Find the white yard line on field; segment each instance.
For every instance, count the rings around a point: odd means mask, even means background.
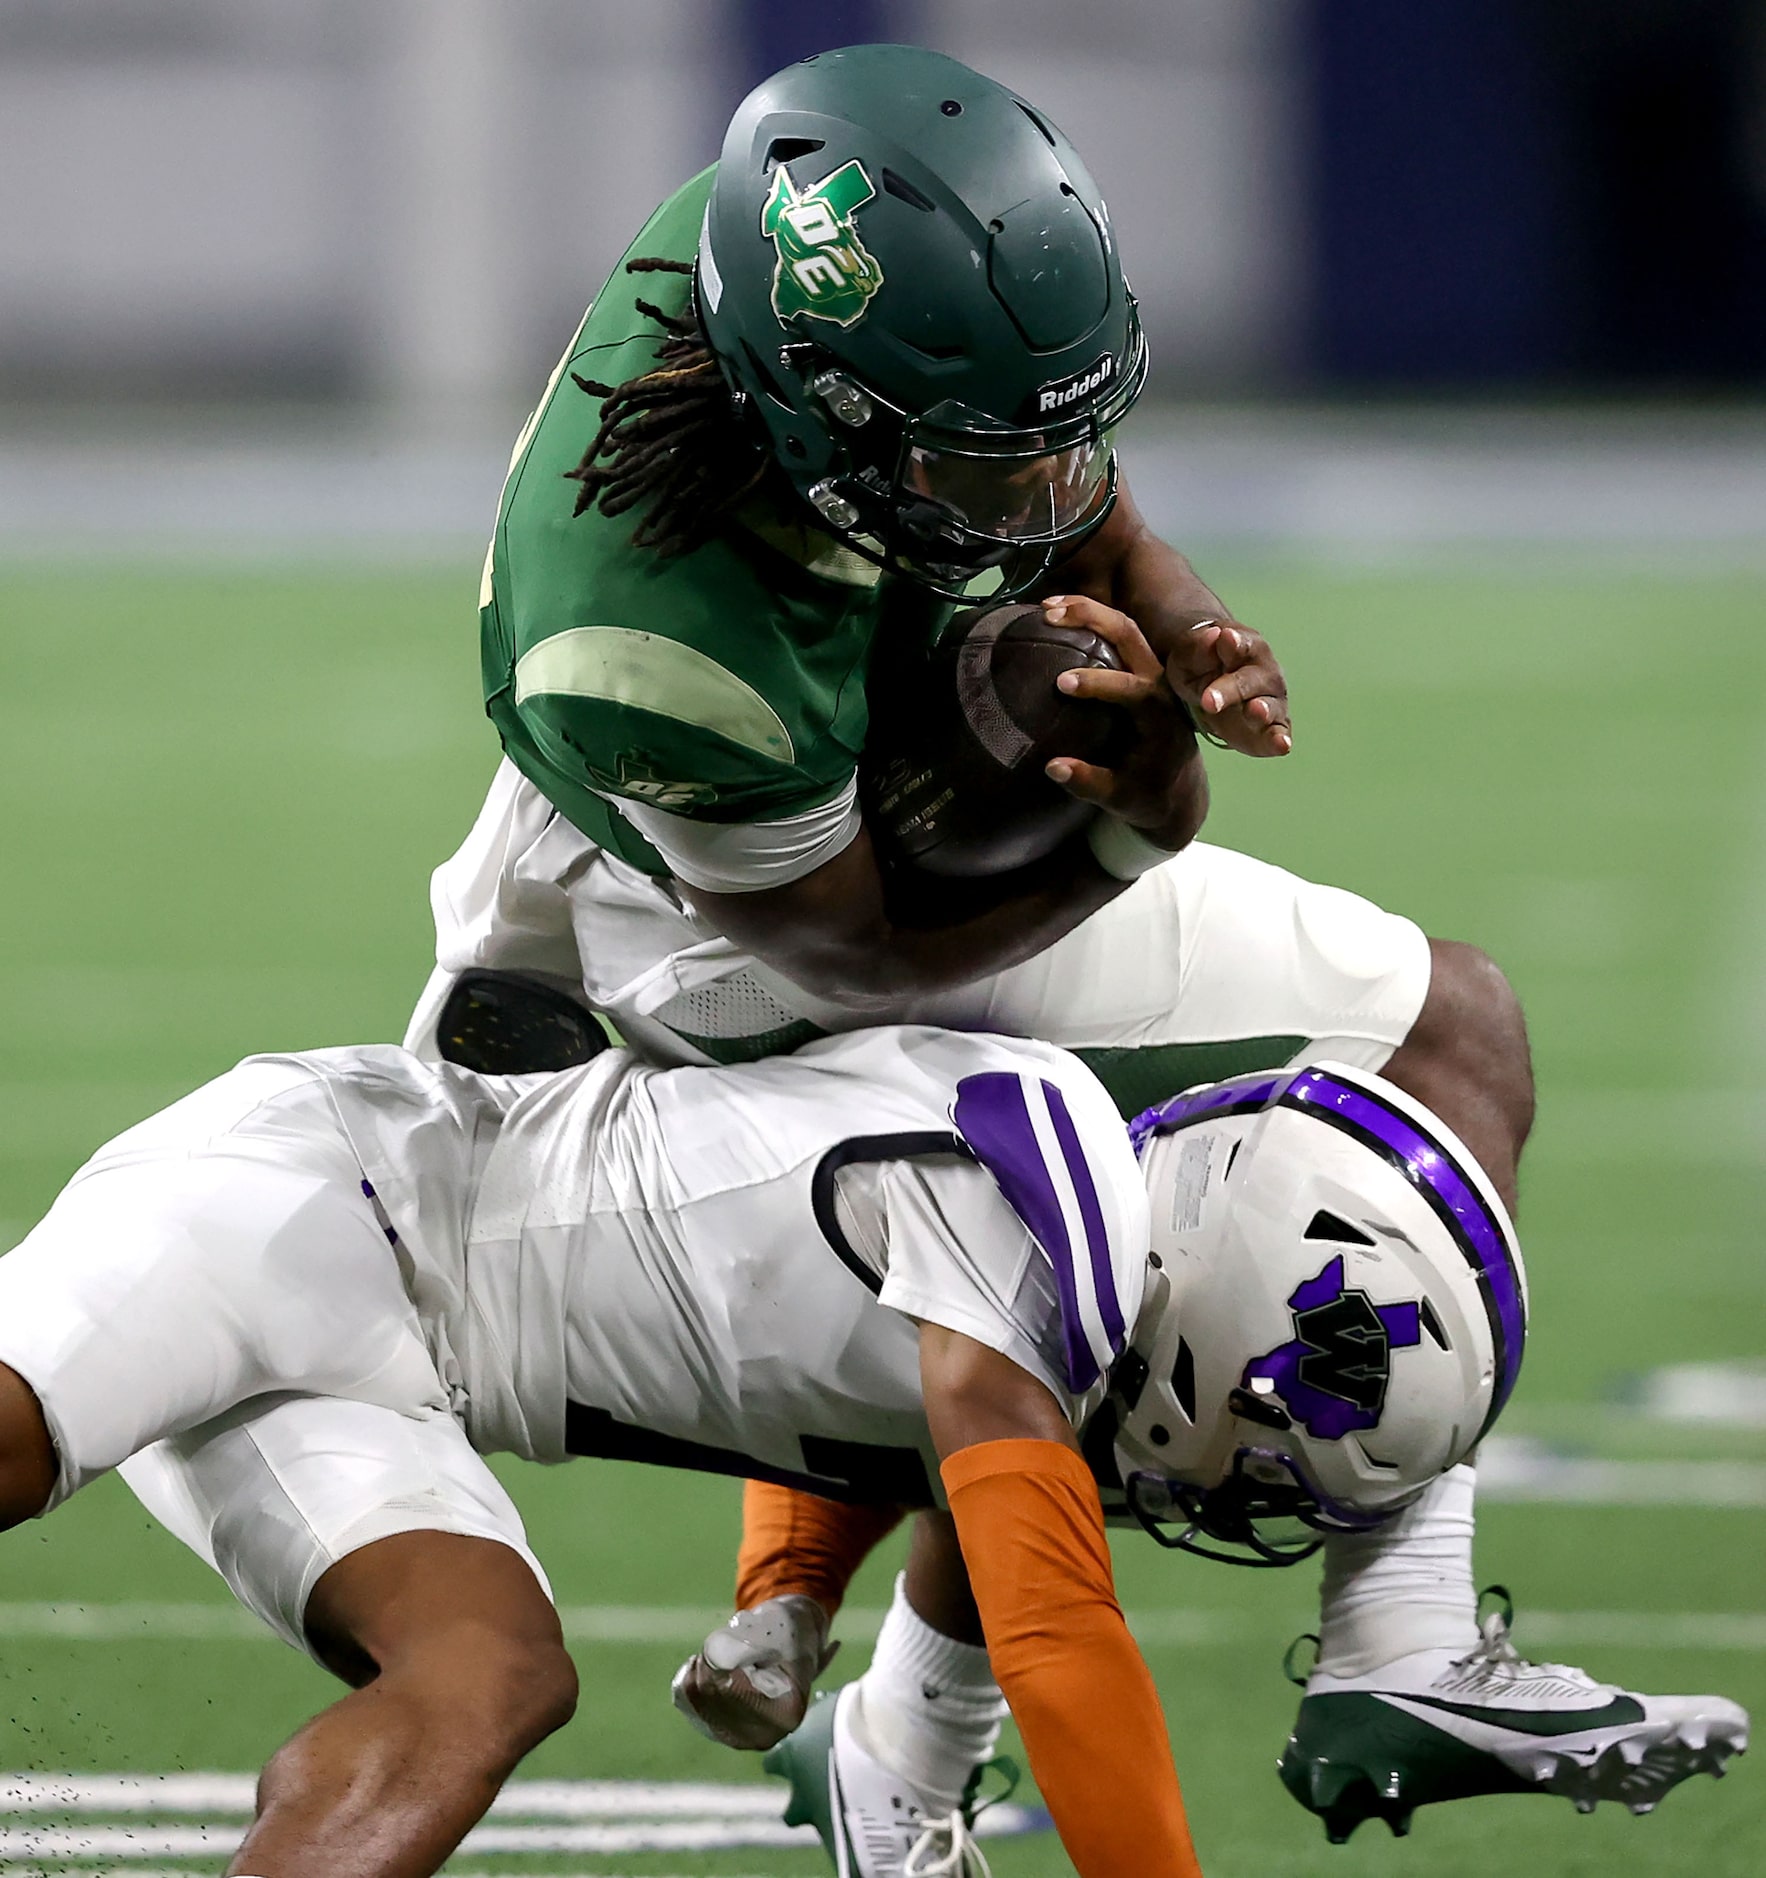
[[[1477,1491],[1480,1502],[1572,1504],[1607,1506],[1694,1506],[1707,1509],[1749,1509],[1766,1507],[1766,1463],[1741,1460],[1614,1460],[1561,1453],[1547,1444],[1519,1436],[1496,1437],[1485,1442],[1480,1452]]]
[[[777,1818],[782,1806],[779,1788],[761,1784],[595,1780],[516,1780],[507,1784],[489,1809],[492,1817],[534,1820],[627,1819],[710,1816]],[[256,1775],[237,1773],[186,1773],[178,1774],[0,1774],[0,1810],[10,1813],[157,1814],[248,1817],[253,1812]]]
[[[483,1856],[572,1853],[592,1855],[813,1847],[819,1842],[812,1827],[787,1827],[780,1821],[729,1822],[718,1818],[651,1823],[639,1822],[605,1826],[517,1827],[480,1828],[468,1836],[462,1849]],[[0,1828],[0,1860],[45,1861],[70,1859],[219,1858],[230,1855],[241,1841],[240,1823],[190,1826],[84,1825],[70,1827]]]
[[[113,1603],[0,1601],[0,1638],[15,1640],[40,1637],[66,1641],[122,1642],[133,1641],[269,1641],[273,1634],[256,1617],[241,1607],[216,1603],[131,1601]]]
[[[696,1643],[727,1621],[731,1613],[727,1607],[612,1605],[569,1605],[560,1607],[560,1618],[568,1641],[589,1643],[678,1645],[684,1641]],[[862,1640],[874,1640],[882,1619],[882,1611],[853,1606],[841,1614],[843,1633]]]
[[[487,1856],[685,1852],[746,1848],[813,1847],[818,1841],[813,1827],[787,1827],[780,1816],[786,1795],[778,1788],[697,1783],[531,1782],[514,1784],[492,1808],[492,1821],[468,1833],[462,1849]],[[0,1862],[65,1860],[70,1857],[129,1860],[224,1856],[237,1845],[252,1808],[253,1779],[247,1775],[15,1777],[7,1784],[14,1812],[42,1810],[59,1816],[52,1822],[0,1827]],[[1047,1816],[1038,1809],[1002,1804],[987,1810],[976,1823],[978,1837],[1014,1836],[1048,1830]],[[170,1812],[210,1816],[149,1824],[128,1816]],[[540,1823],[506,1823],[511,1814],[560,1815]]]
[[[0,1602],[0,1641],[43,1639],[61,1642],[272,1641],[272,1633],[246,1613],[227,1606],[198,1603],[125,1604]],[[1527,1607],[1520,1621],[1521,1638],[1589,1646],[1611,1644],[1677,1650],[1766,1651],[1766,1612],[1663,1613],[1643,1611],[1544,1611]],[[622,1645],[638,1643],[687,1649],[699,1642],[720,1616],[700,1606],[564,1606],[560,1613],[567,1639],[577,1643]],[[1128,1612],[1128,1621],[1140,1643],[1149,1648],[1213,1647],[1260,1640],[1271,1626],[1244,1612],[1177,1607]],[[842,1611],[836,1628],[847,1641],[865,1642],[875,1638],[883,1613],[852,1606]],[[567,1816],[580,1817],[594,1801],[580,1798]],[[568,1783],[572,1793],[592,1793],[595,1783]],[[1298,1608],[1283,1621],[1303,1625],[1306,1616]]]
[[[1766,1613],[1604,1612],[1566,1613],[1523,1609],[1517,1619],[1517,1628],[1530,1646],[1619,1647],[1755,1652],[1766,1651]]]
[[[1729,1064],[1736,1075],[1755,1089],[1766,1089],[1766,743],[1756,737],[1754,765],[1734,828],[1735,846],[1725,871],[1732,890],[1725,896],[1727,916],[1716,950],[1715,968],[1709,978],[1712,994],[1706,1015],[1705,1045],[1710,1061]]]

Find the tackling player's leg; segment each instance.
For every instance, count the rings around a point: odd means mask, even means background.
[[[1517,1166],[1533,1124],[1535,1095],[1527,1028],[1519,1000],[1497,964],[1475,946],[1431,937],[1429,989],[1415,1020],[1379,1073],[1417,1099],[1449,1125],[1476,1157],[1512,1214],[1516,1209]]]
[[[47,1506],[55,1488],[59,1470],[57,1454],[40,1403],[27,1382],[11,1368],[0,1363],[0,1528],[8,1529],[38,1515]]]
[[[259,1785],[257,1816],[229,1871],[287,1878],[430,1878],[485,1809],[522,1756],[571,1717],[577,1696],[575,1674],[550,1597],[524,1552],[504,1540],[428,1529],[400,1531],[348,1553],[322,1573],[305,1604],[305,1637],[311,1652],[356,1691],[308,1724],[268,1762]],[[310,1457],[336,1464],[347,1485],[338,1496],[305,1497],[297,1470],[276,1469],[277,1429],[317,1415],[334,1420],[340,1406],[294,1399],[257,1418],[267,1437],[261,1452],[248,1422],[160,1466],[181,1475],[185,1504],[203,1507],[213,1519],[203,1539],[246,1540],[223,1544],[236,1590],[256,1607],[292,1602],[287,1591],[311,1575],[312,1563],[297,1554],[322,1551],[337,1516],[347,1510],[353,1526],[411,1520],[413,1481],[390,1475],[379,1484],[407,1510],[373,1509],[372,1451],[355,1455],[331,1441],[307,1441]],[[61,1466],[39,1398],[15,1371],[0,1365],[0,1525],[11,1527],[44,1511],[54,1492]],[[446,1466],[421,1468],[435,1495],[434,1517],[458,1522],[482,1516],[464,1497],[448,1506]],[[276,1499],[262,1490],[273,1472],[290,1487],[282,1502],[292,1522],[269,1516]],[[225,1451],[242,1431],[257,1466],[245,1471]],[[403,1419],[390,1411],[369,1409],[391,1429]],[[248,1470],[259,1477],[243,1495]]]
[[[306,1628],[313,1652],[355,1690],[309,1723],[270,1759],[260,1780],[257,1816],[230,1870],[289,1878],[426,1878],[447,1858],[522,1757],[572,1716],[577,1682],[552,1602],[521,1555],[503,1543],[448,1532],[412,1531],[381,1540],[343,1558],[321,1577],[307,1605]]]
[[[450,1412],[450,1398],[320,1073],[304,1061],[256,1059],[100,1149],[0,1270],[0,1526],[43,1514],[103,1473],[120,1468],[140,1499],[282,1637],[363,1686],[278,1755],[261,1790],[263,1813],[234,1870],[283,1878],[424,1878],[438,1867],[522,1753],[569,1714],[574,1685],[550,1599],[511,1502]]]
[[[425,1878],[441,1865],[525,1753],[569,1718],[575,1703],[575,1675],[551,1601],[526,1561],[508,1545],[449,1532],[421,1531],[390,1536],[340,1560],[321,1577],[306,1608],[312,1651],[357,1691],[304,1727],[268,1764],[260,1781],[257,1818],[229,1871],[290,1878]],[[56,1487],[60,1463],[38,1396],[14,1370],[0,1365],[0,1526],[12,1527],[44,1511]]]

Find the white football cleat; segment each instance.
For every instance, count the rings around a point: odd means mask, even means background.
[[[811,1687],[840,1647],[827,1641],[829,1619],[822,1605],[807,1596],[791,1595],[764,1601],[740,1612],[706,1638],[701,1650],[680,1667],[670,1687],[675,1706],[698,1731],[725,1746],[757,1751],[772,1748],[800,1726],[808,1709]]]
[[[1481,1642],[1464,1656],[1440,1649],[1407,1656],[1362,1677],[1340,1678],[1313,1672],[1279,1770],[1285,1785],[1301,1804],[1322,1818],[1332,1843],[1342,1843],[1366,1817],[1382,1817],[1398,1836],[1407,1832],[1415,1806],[1480,1794],[1537,1791],[1566,1797],[1586,1814],[1601,1800],[1620,1802],[1638,1814],[1650,1812],[1678,1782],[1703,1771],[1720,1777],[1728,1760],[1748,1747],[1749,1717],[1737,1704],[1719,1696],[1651,1696],[1598,1683],[1577,1667],[1524,1661],[1509,1640],[1510,1607],[1483,1620]]]
[[[973,1797],[982,1769],[976,1769],[960,1807],[948,1808],[887,1769],[857,1743],[851,1723],[857,1684],[848,1684],[833,1695],[818,1694],[803,1726],[766,1756],[765,1769],[788,1779],[792,1788],[784,1817],[787,1825],[813,1824],[832,1859],[838,1878],[990,1878],[990,1867],[971,1833]],[[1007,1767],[1014,1786],[1017,1771],[1004,1761],[986,1765]]]

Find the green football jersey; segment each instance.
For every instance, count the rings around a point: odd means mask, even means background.
[[[693,552],[666,558],[629,542],[637,516],[572,515],[580,485],[570,479],[598,425],[601,401],[575,384],[572,372],[616,386],[652,368],[664,335],[634,304],[640,295],[672,313],[685,310],[691,283],[681,274],[624,272],[625,258],[693,258],[714,173],[709,169],[672,195],[650,219],[589,311],[515,449],[480,593],[485,704],[511,761],[584,835],[650,874],[667,874],[667,863],[607,799],[621,796],[692,819],[720,823],[771,822],[828,804],[852,782],[867,726],[864,678],[877,629],[931,632],[949,615],[906,583],[895,581],[803,520],[759,502]]]

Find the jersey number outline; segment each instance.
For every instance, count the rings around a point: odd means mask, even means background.
[[[780,1468],[742,1452],[660,1433],[617,1420],[609,1411],[576,1403],[566,1403],[565,1447],[572,1456],[615,1459],[738,1478],[756,1479],[843,1503],[928,1507],[936,1504],[921,1451],[814,1435],[799,1436],[806,1472]]]

